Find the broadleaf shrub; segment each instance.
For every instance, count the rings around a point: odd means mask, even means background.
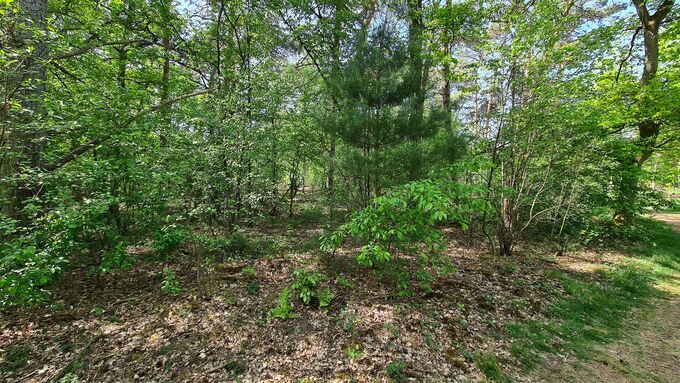
[[[468,229],[470,216],[488,209],[488,203],[479,197],[484,190],[480,187],[460,184],[448,179],[427,179],[412,182],[391,190],[386,194],[377,198],[367,207],[351,214],[348,221],[332,233],[322,238],[321,250],[334,251],[349,239],[364,244],[356,257],[358,263],[367,267],[378,267],[393,263],[398,251],[419,254],[421,263],[435,265],[443,261],[439,256],[445,247],[445,239],[438,227],[445,223],[457,223],[464,230]],[[418,278],[422,287],[426,287],[432,279],[421,274]]]
[[[317,272],[310,271],[303,269],[297,269],[292,273],[295,279],[291,285],[291,287],[295,292],[297,297],[306,305],[311,305],[313,300],[317,301],[320,307],[327,307],[333,298],[333,293],[328,289],[320,289],[319,285],[329,279],[324,275]]]
[[[154,244],[153,246],[155,251],[160,255],[165,256],[176,250],[184,243],[187,238],[187,235],[185,231],[180,229],[173,225],[161,228],[156,234]]]

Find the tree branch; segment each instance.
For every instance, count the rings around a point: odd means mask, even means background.
[[[48,171],[53,171],[60,168],[74,160],[91,149],[110,139],[113,135],[109,134],[108,136],[93,139],[79,146],[64,156],[53,162],[42,166],[42,169]],[[211,92],[212,88],[203,90],[180,96],[152,106],[146,109],[140,111],[125,120],[114,128],[114,130],[119,130],[127,128],[131,124],[138,119],[143,116],[183,100]]]
[[[618,69],[615,81],[618,83],[622,68],[625,63],[631,57],[637,35],[641,31],[642,27],[640,26],[638,27],[637,27],[631,39],[629,49],[627,54],[621,62]]]

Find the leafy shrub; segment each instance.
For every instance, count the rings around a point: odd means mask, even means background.
[[[181,291],[181,282],[177,279],[173,270],[167,267],[163,269],[164,278],[162,282],[161,289],[165,294],[178,295]]]
[[[76,247],[75,240],[72,233],[66,228],[66,222],[73,222],[63,218],[65,214],[57,212],[51,212],[35,220],[35,225],[28,227],[21,227],[17,221],[0,213],[0,309],[14,305],[31,305],[44,302],[50,297],[45,287],[60,276],[64,267],[68,262],[66,256],[74,252]]]
[[[49,297],[49,293],[44,288],[61,274],[63,266],[68,262],[63,256],[52,257],[48,250],[41,250],[31,245],[25,245],[19,240],[9,244],[0,251],[0,308],[12,305],[30,305],[46,301]]]
[[[406,367],[407,367],[405,363],[401,361],[394,361],[389,364],[386,369],[387,376],[391,379],[390,380],[396,383],[405,382],[407,378],[406,373]]]
[[[306,305],[310,305],[314,299],[317,301],[320,307],[327,307],[330,303],[334,296],[332,292],[328,289],[320,289],[318,285],[327,280],[327,277],[321,273],[309,271],[302,269],[297,269],[292,273],[295,279],[291,286],[296,293],[297,297]]]
[[[356,258],[359,264],[369,267],[383,266],[393,262],[396,250],[420,254],[421,274],[417,276],[421,287],[428,287],[432,279],[424,274],[426,264],[447,264],[439,255],[445,247],[445,238],[438,229],[438,225],[448,222],[458,223],[464,230],[468,228],[468,219],[471,214],[488,208],[488,204],[480,198],[476,198],[482,189],[471,186],[458,184],[449,180],[419,180],[399,187],[382,196],[375,198],[371,205],[350,215],[348,222],[339,227],[335,232],[322,238],[321,249],[336,251],[349,237],[364,244]],[[398,281],[400,289],[406,290],[405,279],[402,275]]]
[[[154,248],[157,253],[163,256],[167,255],[179,248],[187,238],[187,233],[173,225],[164,227],[157,232],[155,237]]]
[[[393,249],[414,250],[415,245],[424,245],[431,253],[443,250],[443,236],[437,229],[437,225],[444,222],[457,222],[466,230],[468,214],[476,209],[484,209],[486,205],[483,201],[473,199],[475,188],[445,180],[420,180],[399,187],[382,196],[375,198],[371,205],[350,215],[350,220],[329,236],[322,237],[322,250],[337,250],[347,238],[353,238],[365,243],[357,257],[357,263],[369,267],[390,261],[394,258]]]
[[[125,251],[126,243],[121,242],[108,250],[103,252],[99,269],[100,272],[107,272],[116,268],[124,270],[133,266],[135,261],[135,257]]]

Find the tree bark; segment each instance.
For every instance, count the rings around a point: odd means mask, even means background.
[[[408,32],[408,40],[411,77],[411,85],[413,88],[413,101],[409,124],[413,134],[418,134],[417,129],[420,128],[424,112],[425,92],[425,88],[427,80],[426,71],[426,66],[424,65],[423,48],[423,7],[422,0],[408,0],[409,23]]]
[[[48,47],[33,40],[34,32],[42,32],[46,31],[47,5],[47,0],[18,0],[19,19],[28,21],[18,29],[9,49],[17,51],[29,44],[37,44],[34,51],[30,56],[22,58],[22,65],[6,79],[8,86],[8,99],[14,99],[19,102],[26,111],[15,117],[11,116],[9,111],[3,116],[8,127],[8,140],[11,147],[11,152],[17,157],[7,156],[3,162],[0,177],[19,175],[20,163],[25,160],[30,167],[35,168],[41,166],[44,143],[41,131],[31,124],[40,118],[43,111],[42,96],[45,90],[46,69],[43,64]],[[16,189],[8,193],[10,198],[9,214],[25,223],[28,219],[22,211],[26,200],[41,193],[43,189],[30,184],[27,180],[20,179]]]
[[[647,6],[646,2],[639,0],[631,0],[636,10],[643,32],[644,60],[643,72],[640,80],[642,93],[656,75],[659,64],[659,30],[662,23],[674,4],[674,0],[665,0],[660,4],[655,13],[650,15]],[[639,121],[638,127],[639,139],[643,149],[642,153],[637,162],[640,166],[649,159],[653,153],[657,138],[660,132],[660,123],[650,118]]]

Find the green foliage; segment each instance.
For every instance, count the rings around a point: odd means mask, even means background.
[[[493,382],[506,383],[512,383],[511,379],[503,372],[496,359],[493,355],[485,353],[477,353],[474,359],[478,368],[479,368],[486,377],[488,379]]]
[[[468,213],[485,209],[485,202],[475,199],[475,194],[479,189],[444,180],[422,180],[412,182],[392,190],[383,196],[377,197],[371,205],[350,215],[349,221],[329,236],[322,238],[322,250],[334,250],[340,247],[347,238],[354,238],[365,243],[357,257],[357,263],[370,267],[389,262],[394,258],[393,249],[402,250],[414,250],[417,245],[422,245],[430,252],[436,253],[441,251],[444,246],[442,234],[437,230],[437,225],[446,222],[455,222],[460,224],[465,230],[468,226]]]
[[[21,345],[9,346],[5,351],[5,364],[4,369],[9,371],[13,371],[18,369],[24,366],[28,363],[28,358],[30,354],[30,350],[27,346]]]
[[[297,269],[293,272],[294,280],[291,285],[291,287],[295,292],[297,297],[306,305],[311,305],[313,300],[314,300],[318,303],[319,307],[324,308],[328,306],[334,297],[334,295],[330,289],[322,289],[318,286],[329,278],[320,273],[303,269]]]
[[[406,376],[407,365],[402,361],[394,361],[387,365],[386,373],[389,378],[392,382],[399,383],[407,381],[407,374]]]
[[[60,275],[67,260],[60,256],[55,257],[46,250],[41,251],[34,246],[23,243],[23,238],[19,238],[0,247],[0,308],[12,305],[32,305],[48,300],[49,294],[45,289],[47,285]]]
[[[335,296],[335,295],[330,288],[325,288],[323,289],[317,289],[315,292],[319,305],[320,308],[324,308],[329,307],[331,303]]]
[[[184,243],[187,238],[187,234],[184,230],[180,229],[173,225],[174,226],[167,226],[160,229],[156,234],[154,244],[154,248],[157,253],[163,256],[166,256],[179,248]]]
[[[181,283],[179,279],[177,279],[173,270],[167,267],[163,269],[163,280],[161,285],[161,289],[165,294],[174,295],[178,295],[181,291]]]
[[[371,205],[350,215],[348,222],[339,227],[335,232],[322,238],[321,250],[335,250],[341,246],[345,240],[352,238],[364,244],[356,258],[358,264],[369,267],[383,267],[393,262],[397,251],[419,253],[421,265],[416,277],[419,286],[427,291],[434,278],[426,269],[426,265],[444,266],[444,270],[450,270],[445,259],[439,256],[445,245],[444,237],[438,229],[439,225],[450,222],[459,223],[463,229],[467,229],[470,214],[487,209],[486,203],[477,197],[483,189],[458,183],[445,179],[415,181],[392,190],[386,194],[375,199]],[[395,275],[398,286],[403,295],[409,295],[410,275],[397,271]]]
[[[133,266],[135,262],[135,257],[132,255],[126,252],[127,243],[121,242],[110,249],[103,252],[100,265],[98,269],[101,272],[107,272],[117,268],[123,270],[127,269]]]
[[[291,288],[286,286],[281,292],[278,297],[277,306],[276,306],[270,310],[270,315],[274,318],[286,321],[288,319],[292,316],[293,307],[290,302],[291,292]]]
[[[352,289],[355,288],[355,285],[345,278],[340,276],[337,276],[335,279],[336,283],[337,283],[341,286]]]
[[[351,345],[345,350],[345,351],[348,358],[351,359],[356,359],[360,358],[363,354],[363,348],[361,344],[359,343],[355,343]]]
[[[78,383],[80,382],[80,378],[74,373],[71,372],[66,374],[59,380],[59,383]]]

